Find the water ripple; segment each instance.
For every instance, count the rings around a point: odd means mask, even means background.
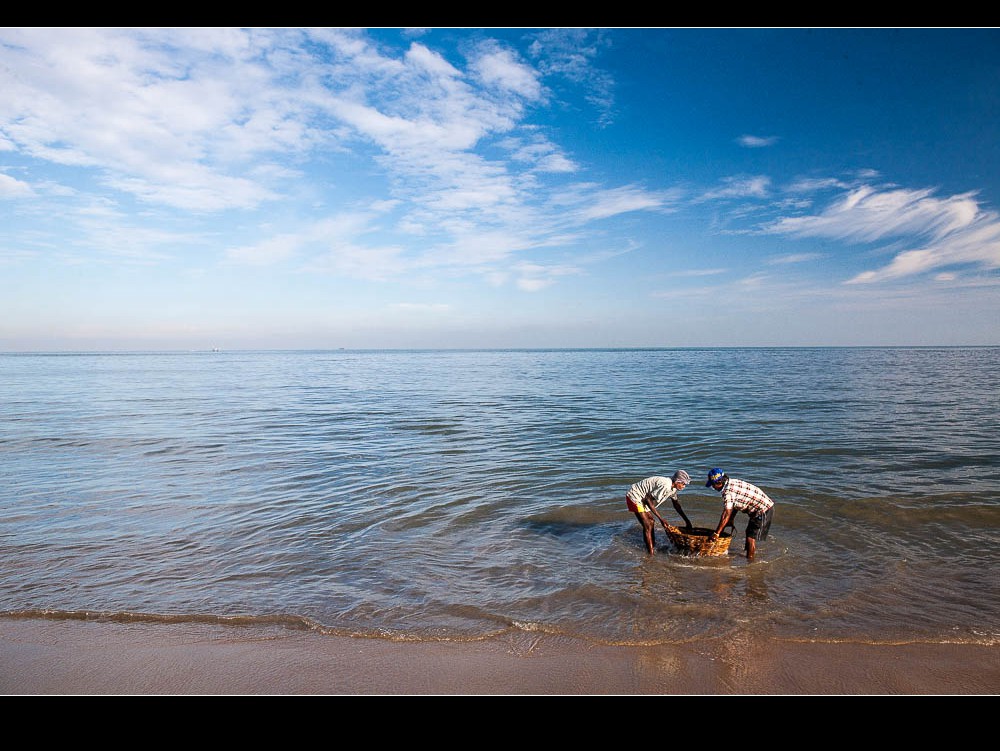
[[[714,350],[358,351],[0,356],[0,547],[5,563],[0,610],[9,613],[107,614],[111,617],[265,619],[335,632],[391,634],[393,638],[476,638],[510,628],[570,634],[609,643],[655,643],[763,629],[791,638],[996,642],[1000,626],[1000,598],[995,585],[1000,537],[1000,388],[1000,348],[774,349]],[[707,560],[673,555],[661,531],[660,554],[650,559],[622,496],[630,483],[646,476],[686,468],[695,479],[681,499],[696,525],[715,525],[720,498],[699,480],[714,465],[761,486],[778,502],[772,534],[751,566],[737,553]]]

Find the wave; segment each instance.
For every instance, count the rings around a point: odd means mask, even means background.
[[[107,623],[142,623],[160,625],[178,625],[191,624],[240,628],[278,628],[296,631],[307,631],[329,636],[380,639],[399,642],[416,641],[472,642],[495,638],[512,629],[499,629],[494,632],[472,635],[416,634],[397,632],[387,629],[378,629],[367,631],[326,626],[307,617],[289,614],[251,615],[222,615],[198,613],[170,614],[141,612],[37,609],[20,610],[0,612],[0,619],[96,622]]]
[[[0,620],[32,620],[164,625],[184,625],[188,624],[225,627],[234,629],[277,629],[313,633],[324,636],[403,642],[473,643],[493,640],[509,636],[535,635],[571,639],[598,646],[632,648],[686,645],[716,642],[720,637],[701,634],[672,638],[604,639],[569,632],[564,629],[526,621],[513,621],[495,629],[475,634],[463,633],[413,633],[380,628],[368,630],[329,627],[304,616],[289,614],[247,615],[223,615],[199,613],[174,614],[115,611],[25,609],[0,612]],[[1000,638],[996,634],[976,633],[971,635],[909,638],[870,638],[855,636],[798,637],[786,635],[770,634],[767,638],[773,641],[794,644],[823,644],[872,647],[929,646],[961,646],[992,647],[1000,645]]]

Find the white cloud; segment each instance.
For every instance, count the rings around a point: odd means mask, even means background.
[[[329,93],[321,100],[326,110],[382,151],[380,161],[395,186],[396,194],[412,203],[411,215],[404,220],[410,227],[439,226],[470,212],[486,222],[502,221],[514,210],[536,201],[534,194],[525,192],[532,183],[514,170],[514,165],[487,159],[475,151],[489,139],[507,135],[518,126],[527,102],[536,100],[543,94],[536,75],[507,49],[489,43],[476,48],[467,78],[440,57],[419,45],[413,45],[402,66],[392,69],[362,87],[343,87],[342,91]],[[565,172],[576,168],[572,161],[555,146],[536,134],[515,156],[534,172]],[[486,89],[476,89],[474,82],[487,83]]]
[[[742,135],[736,140],[740,145],[749,148],[758,148],[770,146],[774,144],[778,141],[778,138],[773,136],[767,137],[762,137],[751,135]]]
[[[536,164],[536,168],[539,172],[556,173],[568,173],[577,171],[578,167],[575,162],[560,153],[550,153],[540,157]]]
[[[737,198],[763,198],[768,196],[771,182],[770,178],[765,176],[754,176],[752,177],[728,177],[723,180],[724,186],[704,192],[696,201],[696,202]]]
[[[310,141],[308,128],[296,123],[297,103],[294,96],[276,96],[275,75],[256,54],[254,35],[234,29],[153,29],[141,30],[58,27],[39,29],[0,29],[0,84],[5,93],[0,102],[0,129],[23,153],[61,165],[96,167],[104,172],[110,185],[145,200],[187,208],[211,209],[253,206],[270,197],[271,191],[238,173],[251,159],[271,150],[291,151]]]
[[[0,198],[18,198],[31,196],[35,193],[28,184],[0,172]]]
[[[613,121],[615,101],[614,91],[615,85],[614,79],[606,72],[596,67],[594,62],[602,49],[611,45],[604,30],[580,28],[558,28],[539,31],[529,49],[529,54],[538,61],[540,71],[547,77],[561,77],[579,86],[585,91],[585,99],[598,111],[598,123],[604,127]]]
[[[512,93],[529,101],[540,100],[544,94],[537,72],[529,66],[522,63],[513,51],[500,47],[494,42],[483,43],[478,51],[478,55],[471,61],[470,70],[485,86],[496,88],[508,93]]]
[[[766,262],[773,265],[795,264],[814,260],[824,257],[819,253],[794,253],[773,257]]]
[[[528,292],[536,292],[551,286],[553,280],[549,278],[532,277],[527,277],[517,278],[516,285],[520,290]]]
[[[571,211],[568,215],[564,211],[562,216],[573,216],[572,222],[582,223],[639,210],[662,210],[672,207],[680,197],[677,191],[648,191],[636,186],[623,186],[618,188],[604,189],[592,184],[581,183],[553,195],[553,205]]]
[[[995,212],[983,213],[973,224],[955,231],[922,248],[908,250],[898,253],[888,265],[880,269],[863,272],[848,280],[848,284],[868,283],[888,280],[920,274],[944,267],[968,267],[992,270],[1000,268],[1000,218]]]
[[[929,234],[938,238],[971,225],[979,213],[978,206],[971,193],[954,196],[944,199],[933,198],[930,190],[897,190],[879,191],[869,185],[849,192],[818,215],[783,218],[772,224],[768,231],[800,237],[821,237],[852,241],[871,242],[886,238]]]
[[[709,269],[697,269],[672,272],[668,276],[687,277],[697,277],[718,275],[726,273],[730,270],[726,268],[713,268]]]
[[[539,264],[521,263],[514,266],[514,272],[516,276],[515,283],[518,289],[528,292],[536,292],[551,286],[560,277],[582,273],[579,268],[571,266],[547,266]]]
[[[743,278],[739,279],[734,282],[735,285],[750,290],[756,290],[761,288],[768,284],[769,278],[766,274],[760,273],[755,273]]]
[[[895,189],[879,191],[869,185],[848,192],[818,215],[781,218],[769,227],[770,232],[804,238],[816,237],[867,243],[894,238],[923,239],[922,247],[908,249],[896,254],[890,264],[880,269],[861,272],[849,280],[848,284],[863,284],[916,275],[946,266],[969,265],[989,269],[1000,268],[1000,222],[996,213],[981,211],[971,192],[941,199],[932,196],[932,191]]]
[[[800,178],[789,184],[784,190],[794,193],[801,193],[814,192],[829,189],[846,189],[850,186],[843,181],[835,178]]]
[[[514,160],[534,165],[538,172],[575,172],[579,167],[556,146],[546,139],[536,136],[528,144],[513,138],[504,139],[500,145],[511,150],[511,155]]]
[[[654,194],[642,190],[628,187],[600,191],[593,196],[593,200],[590,206],[583,210],[583,215],[587,220],[596,219],[602,219],[628,212],[661,208],[664,203],[663,198]]]
[[[350,269],[356,272],[356,265],[351,261],[342,264],[334,259],[339,253],[349,257],[358,257],[357,243],[372,227],[372,221],[385,206],[381,205],[373,212],[346,212],[315,222],[296,233],[287,233],[266,237],[256,244],[226,250],[226,258],[233,263],[260,266],[272,265],[306,253],[321,259],[313,265],[328,270],[336,268]]]
[[[415,43],[410,46],[404,57],[406,62],[411,63],[417,68],[425,71],[432,76],[447,79],[452,79],[460,77],[460,72],[440,55],[430,50],[422,44]]]
[[[338,155],[382,178],[390,192],[352,193],[354,199],[383,200],[394,207],[378,224],[322,236],[320,222],[300,231],[280,231],[223,251],[227,262],[263,266],[294,260],[310,268],[362,278],[390,278],[422,267],[458,272],[514,261],[518,252],[577,241],[586,224],[630,212],[668,210],[677,198],[670,192],[580,183],[568,191],[541,183],[581,169],[575,160],[526,118],[531,108],[545,106],[551,94],[542,79],[559,76],[609,96],[613,81],[592,66],[605,36],[597,30],[542,30],[527,60],[500,42],[486,41],[467,47],[467,61],[450,61],[426,44],[414,40],[400,51],[378,43],[363,29],[114,28],[0,29],[0,130],[7,146],[37,161],[73,167],[107,189],[103,195],[122,204],[130,199],[203,214],[247,210],[298,196],[316,196],[317,206],[327,199],[324,182],[352,190],[353,173],[338,174]],[[8,196],[24,187],[4,180],[0,192]],[[540,277],[521,274],[523,286],[541,285]],[[315,174],[312,156],[319,155],[326,172]],[[331,205],[336,221],[342,206]]]
[[[110,176],[105,181],[109,186],[133,195],[147,202],[200,212],[212,212],[235,207],[252,207],[276,195],[251,180],[225,176],[195,165],[191,165],[186,169],[177,170],[179,181],[175,182],[165,179],[146,179],[138,177]]]

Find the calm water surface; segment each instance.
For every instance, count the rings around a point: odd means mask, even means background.
[[[670,643],[728,634],[879,643],[913,641],[996,644],[1000,635],[1000,348],[736,348],[732,349],[232,352],[0,355],[0,616],[230,621],[403,639],[470,639],[515,630],[538,630],[616,644]],[[695,478],[680,500],[696,525],[714,526],[722,509],[719,497],[702,479],[712,465],[764,488],[777,503],[771,536],[748,566],[738,537],[728,557],[691,559],[673,552],[661,530],[657,556],[647,557],[638,524],[624,506],[624,492],[635,480],[684,468]]]

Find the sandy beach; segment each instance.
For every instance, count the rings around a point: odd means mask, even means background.
[[[4,618],[0,623],[0,691],[6,695],[620,695],[635,694],[706,695],[993,695],[1000,689],[1000,648],[987,646],[935,644],[883,645],[762,641],[749,650],[734,641],[662,646],[606,646],[557,637],[518,633],[480,641],[407,642],[328,635],[304,631],[234,627],[195,623],[163,624]]]

